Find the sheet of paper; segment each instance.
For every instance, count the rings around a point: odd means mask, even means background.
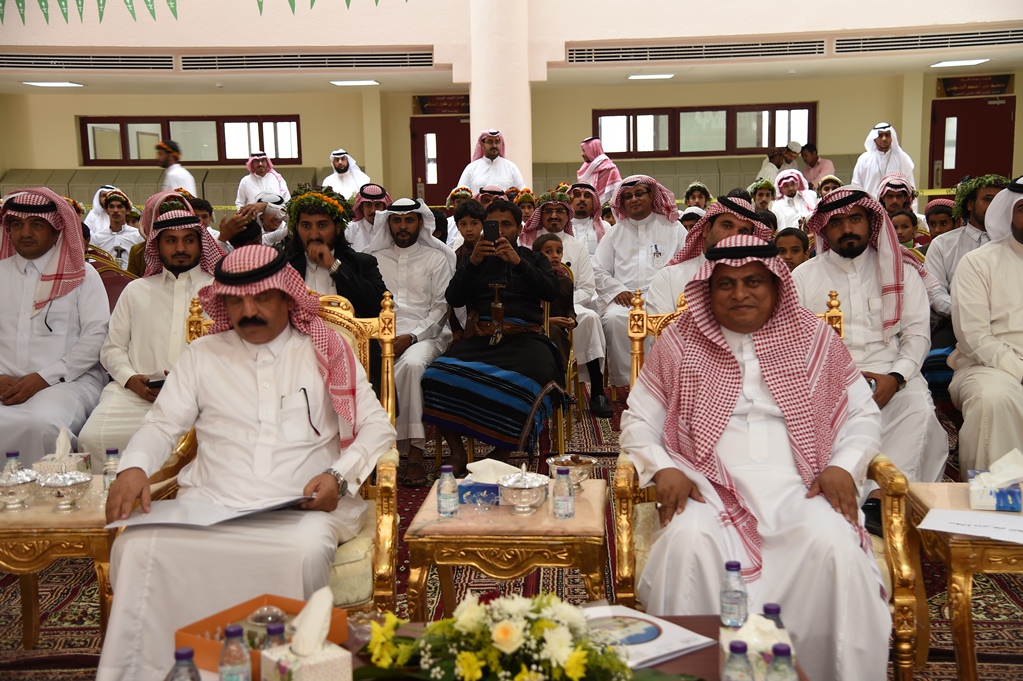
[[[989,538],[1002,541],[1023,544],[1023,514],[1007,512],[987,512],[941,509],[931,509],[919,525],[919,529],[930,530]]]
[[[230,520],[266,511],[270,511],[294,506],[312,498],[305,496],[290,497],[266,500],[243,508],[232,508],[196,499],[176,499],[156,501],[152,503],[150,513],[146,514],[138,508],[128,519],[116,521],[106,525],[106,529],[139,525],[180,525],[206,527]]]
[[[583,609],[592,629],[604,631],[618,637],[628,656],[629,668],[636,669],[650,666],[715,643],[714,639],[696,633],[662,619],[620,605],[587,607]]]

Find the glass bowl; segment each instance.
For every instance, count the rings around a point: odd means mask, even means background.
[[[45,496],[56,500],[56,505],[52,510],[56,513],[69,513],[80,509],[76,501],[88,493],[92,483],[92,475],[78,471],[70,471],[65,473],[56,473],[43,476],[39,481],[39,490]]]
[[[38,474],[31,470],[24,469],[0,475],[0,503],[4,504],[2,512],[8,513],[19,512],[27,509],[26,500],[34,496],[38,489]]]
[[[575,490],[580,491],[584,481],[593,477],[594,467],[597,460],[594,457],[576,454],[570,454],[570,455],[547,457],[546,462],[550,471],[554,471],[559,467],[565,467],[569,468],[569,475]]]
[[[549,478],[543,475],[523,471],[501,477],[498,481],[501,505],[512,506],[512,514],[525,516],[533,514],[546,501]]]

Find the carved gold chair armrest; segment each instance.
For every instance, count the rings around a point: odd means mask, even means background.
[[[652,336],[656,339],[662,331],[676,321],[687,309],[684,293],[680,294],[676,302],[676,308],[674,312],[654,314],[649,314],[644,308],[645,303],[641,291],[636,290],[631,301],[632,307],[629,312],[628,325],[628,334],[630,339],[632,360],[630,375],[630,387],[634,384],[641,370],[645,360],[645,344],[648,336]]]
[[[841,310],[837,292],[833,290],[829,292],[829,298],[826,304],[827,309],[826,312],[817,314],[818,317],[823,320],[837,332],[840,338],[844,338],[844,314]]]
[[[392,448],[378,460],[376,471],[376,484],[369,493],[375,497],[376,517],[376,537],[373,560],[373,592],[374,604],[379,612],[393,612],[395,608],[397,547],[399,518],[397,511],[397,473],[399,462],[399,455],[396,449]],[[367,483],[363,488],[371,487]]]
[[[638,491],[638,479],[634,464],[625,453],[621,453],[618,458],[613,481],[614,527],[616,551],[615,584],[616,603],[635,608],[635,550],[633,528],[633,516],[635,504],[635,497]]]

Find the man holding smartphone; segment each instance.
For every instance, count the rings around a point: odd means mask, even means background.
[[[148,233],[144,254],[146,264],[145,277],[133,281],[124,289],[111,316],[108,333],[100,352],[100,363],[113,379],[104,389],[98,405],[83,428],[79,437],[81,451],[91,452],[94,471],[103,469],[105,449],[114,448],[122,451],[157,397],[164,378],[186,346],[186,322],[192,298],[211,281],[214,270],[223,253],[208,230],[204,227],[183,196],[174,192],[162,192],[147,200],[141,221]]]

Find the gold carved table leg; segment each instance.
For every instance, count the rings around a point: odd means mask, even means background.
[[[95,564],[95,568],[97,575],[97,587],[100,610],[100,634],[101,646],[105,639],[105,635],[108,624],[113,596],[109,576],[110,567],[109,562],[96,560]]]
[[[915,669],[921,669],[926,666],[930,647],[930,625],[928,607],[921,564],[921,541],[920,534],[914,523],[910,523],[908,534],[908,551],[914,573],[916,577],[914,586],[916,610],[916,650]]]
[[[26,651],[34,648],[38,642],[40,622],[38,592],[38,574],[33,572],[19,575],[20,596],[23,620],[23,646]]]
[[[455,599],[452,567],[449,565],[437,565],[439,577],[444,616],[446,618],[451,617],[453,614]]]
[[[952,545],[951,551],[948,580],[948,601],[952,627],[958,679],[962,681],[977,681],[977,668],[971,605],[974,566],[971,559],[974,550],[969,546],[958,546]]]
[[[583,559],[579,568],[581,575],[584,580],[591,602],[606,599],[606,593],[604,580],[607,550],[606,545],[590,545],[583,554]]]
[[[409,542],[410,560],[409,578],[407,592],[407,611],[410,621],[426,622],[426,584],[429,573],[429,554],[413,542]]]

